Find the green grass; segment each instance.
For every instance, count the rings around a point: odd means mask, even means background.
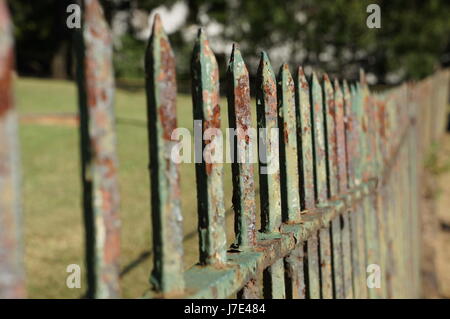
[[[28,295],[32,298],[78,298],[84,293],[86,286],[82,284],[82,289],[70,289],[66,287],[66,266],[74,263],[82,266],[83,281],[85,277],[83,243],[84,237],[82,219],[78,129],[74,127],[53,125],[49,126],[28,123],[20,125],[23,184],[23,202],[25,221],[25,259],[27,275]],[[132,92],[117,90],[116,99],[117,134],[119,163],[119,178],[121,197],[121,269],[125,269],[142,255],[151,251],[150,185],[148,174],[148,149],[146,125],[145,95],[143,91]],[[77,93],[74,82],[21,78],[15,82],[17,108],[20,114],[57,113],[77,113]],[[182,164],[181,169],[182,205],[184,220],[184,233],[189,236],[185,243],[185,261],[186,269],[198,260],[195,178],[194,164]],[[152,266],[151,255],[124,274],[121,279],[122,296],[126,298],[139,298],[148,287],[148,279]],[[190,96],[180,95],[178,99],[178,126],[192,129],[192,106]],[[225,185],[226,207],[230,212],[231,202],[231,168],[225,165]],[[227,223],[228,239],[232,241],[232,214],[228,214]],[[222,99],[222,127],[227,127],[226,103]]]

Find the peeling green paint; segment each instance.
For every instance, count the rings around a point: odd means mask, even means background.
[[[297,132],[295,98],[295,92],[294,81],[291,75],[287,64],[283,64],[280,68],[278,79],[278,98],[279,122],[282,129],[280,132],[281,137],[280,140],[280,160],[281,174],[280,178],[281,184],[282,211],[285,216],[284,218],[286,222],[299,221],[301,208],[300,203],[299,178],[297,139]]]
[[[280,170],[278,158],[279,150],[278,140],[271,140],[271,133],[272,129],[278,129],[277,95],[275,74],[274,73],[268,57],[266,53],[262,52],[259,66],[257,74],[256,95],[257,120],[258,130],[258,151],[264,153],[267,161],[271,160],[274,167],[273,171],[269,174],[262,172],[261,167],[268,164],[260,161],[259,181],[260,181],[261,219],[262,230],[267,233],[277,231],[281,223],[281,206],[280,183]],[[261,127],[266,133],[264,137],[259,134]]]
[[[316,201],[319,205],[324,204],[327,200],[327,172],[325,136],[325,124],[323,106],[323,102],[322,89],[315,73],[313,73],[312,80],[312,122],[313,130],[314,152],[314,164],[316,197]]]
[[[313,147],[313,136],[311,120],[310,89],[309,85],[304,73],[303,68],[299,67],[297,72],[295,88],[296,92],[296,105],[297,123],[299,157],[300,185],[301,200],[302,204],[302,209],[312,209],[315,205],[314,182],[314,170]]]
[[[349,133],[347,108],[350,108],[349,94],[347,82],[344,80],[342,90],[337,79],[334,80],[334,96],[336,107],[335,117],[336,127],[336,138],[337,148],[339,188],[339,194],[343,194],[347,192],[349,188],[348,180],[349,172],[347,147],[348,131]],[[352,267],[351,234],[351,228],[350,230],[352,214],[351,211],[347,211],[342,214],[341,221],[342,255],[343,287],[343,298],[348,299],[353,299]]]
[[[150,280],[155,290],[166,293],[182,292],[184,288],[183,271],[183,243],[182,214],[181,214],[179,169],[177,164],[171,158],[172,149],[177,143],[171,139],[172,132],[177,128],[176,109],[176,81],[175,58],[168,39],[163,29],[159,15],[155,15],[151,38],[149,40],[146,57],[146,84],[148,107],[148,135],[149,139],[150,175],[152,186],[152,215],[154,259],[154,266]]]
[[[234,43],[227,72],[228,82],[228,112],[230,127],[236,130],[233,149],[234,157],[232,162],[233,184],[233,206],[235,213],[235,226],[236,240],[233,246],[234,248],[243,249],[251,247],[255,245],[256,237],[256,204],[254,178],[254,169],[253,164],[250,159],[252,147],[256,142],[248,132],[252,125],[250,103],[250,92],[249,75],[243,59],[239,50],[238,46]]]
[[[120,200],[117,176],[118,163],[116,151],[116,141],[114,111],[114,79],[112,61],[112,38],[100,4],[97,0],[84,0],[83,5],[83,27],[76,32],[77,71],[79,99],[83,194],[84,218],[86,234],[86,248],[88,289],[87,296],[91,298],[116,298],[120,296],[119,280],[120,230],[119,207]]]
[[[323,88],[320,84],[315,73],[313,73],[312,80],[312,106],[313,132],[314,150],[316,202],[319,207],[326,205],[329,197],[329,178],[327,146],[328,145],[327,126],[327,114],[325,105],[322,103],[326,102],[326,96],[324,99],[324,93]],[[319,231],[319,246],[320,268],[321,298],[332,298],[333,292],[331,266],[331,250],[330,227],[330,223],[325,223],[324,228]]]
[[[335,97],[335,91],[327,74],[325,74],[323,83],[324,99],[324,106],[326,126],[327,167],[328,185],[328,189],[329,197],[332,198],[338,195],[340,178],[339,173],[338,140],[338,128],[342,128],[339,124],[337,116],[338,112]],[[343,297],[343,270],[341,234],[341,222],[339,217],[331,221],[332,261],[333,293],[334,297],[340,299]],[[342,120],[342,126],[343,124],[343,117]]]
[[[196,163],[198,215],[198,226],[200,242],[200,264],[221,264],[226,262],[226,241],[223,184],[223,164],[219,162],[206,163],[204,159],[200,163]],[[192,91],[194,120],[202,120],[202,133],[209,129],[220,129],[219,82],[219,75],[217,61],[209,45],[205,32],[199,29],[192,57]],[[214,137],[209,141],[202,140],[202,151],[207,144],[210,149],[218,148],[219,139]]]
[[[324,113],[326,137],[327,170],[328,192],[329,197],[333,197],[337,195],[338,191],[338,166],[336,128],[335,118],[336,110],[334,95],[334,90],[327,74],[325,74],[323,81]]]

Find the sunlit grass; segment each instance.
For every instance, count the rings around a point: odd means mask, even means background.
[[[81,205],[81,188],[79,172],[79,144],[77,128],[63,125],[45,126],[27,123],[20,125],[23,181],[23,197],[25,221],[25,256],[29,297],[34,298],[78,298],[84,293],[85,285],[80,289],[70,289],[66,287],[66,267],[70,264],[80,264],[84,281],[84,241]],[[122,297],[137,298],[148,288],[148,278],[152,267],[151,246],[150,186],[148,172],[148,150],[146,122],[145,91],[130,92],[118,90],[116,96],[117,139],[118,145],[122,229],[121,234],[121,268],[125,273],[121,279]],[[15,81],[16,95],[16,104],[20,114],[65,113],[77,114],[77,92],[74,83],[67,81],[61,81],[25,78]],[[185,242],[185,263],[186,269],[198,260],[196,197],[194,164],[181,164],[182,204],[184,219],[184,231],[188,238]],[[190,96],[181,94],[178,98],[178,126],[192,130],[192,104]],[[225,206],[230,213],[231,203],[231,170],[229,165],[225,165]],[[232,214],[228,213],[227,230],[229,240],[233,240]],[[226,102],[222,99],[222,127],[227,127]],[[141,256],[147,256],[134,267],[128,267]]]

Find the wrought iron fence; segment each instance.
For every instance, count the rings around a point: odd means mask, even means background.
[[[275,141],[267,134],[258,134],[258,152],[265,154],[258,165],[236,161],[232,163],[233,195],[229,200],[224,197],[223,164],[216,162],[196,162],[199,244],[200,258],[198,264],[184,272],[181,199],[178,166],[169,156],[176,142],[170,136],[177,127],[175,58],[159,19],[156,15],[146,54],[146,79],[154,257],[151,286],[144,296],[152,298],[318,298],[399,298],[420,296],[420,263],[419,174],[428,146],[444,132],[448,98],[449,70],[440,71],[420,82],[405,84],[381,93],[370,93],[363,71],[358,82],[350,83],[314,73],[308,79],[300,66],[292,76],[287,65],[282,65],[276,77],[267,55],[262,53],[257,75],[256,96],[257,126],[263,129],[280,128],[280,139]],[[119,297],[119,200],[113,106],[114,85],[111,37],[98,0],[84,0],[83,27],[76,35],[83,193],[89,297],[102,298]],[[4,0],[0,3],[0,297],[24,297],[24,281],[21,250],[19,173],[16,118],[12,97],[13,45],[11,26]],[[202,134],[210,128],[221,128],[218,66],[204,31],[200,30],[193,51],[192,74],[193,120],[200,120]],[[252,125],[249,75],[237,44],[234,44],[227,71],[229,125],[238,132],[234,138],[235,153],[248,152],[252,146],[245,131]],[[231,201],[235,215],[235,240],[231,248],[226,245],[225,206]],[[261,171],[267,160],[279,154],[279,164],[269,175]],[[381,285],[371,286],[368,276],[377,266],[380,271]],[[200,149],[218,147],[214,138],[195,145]],[[259,174],[259,194],[256,190],[255,174]],[[261,229],[257,231],[257,214],[261,221]]]

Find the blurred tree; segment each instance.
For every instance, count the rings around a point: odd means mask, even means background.
[[[57,1],[53,0],[27,1],[25,0],[10,0],[9,3],[12,14],[15,27],[16,54],[17,66],[19,73],[28,75],[43,76],[65,77],[70,70],[70,65],[66,62],[70,60],[71,51],[70,32],[65,26],[65,22],[66,14],[57,14],[66,12],[66,6],[71,2],[64,0]]]
[[[189,63],[192,39],[184,35],[194,25],[207,25],[215,24],[222,27],[220,35],[215,35],[215,43],[229,43],[234,40],[239,43],[251,69],[255,67],[259,49],[268,50],[275,67],[287,60],[292,66],[300,63],[327,71],[332,75],[342,75],[350,79],[357,77],[359,67],[363,67],[375,76],[379,83],[393,83],[406,79],[416,79],[426,76],[442,63],[449,63],[450,33],[450,2],[446,0],[399,0],[395,1],[381,0],[313,0],[276,2],[271,0],[184,0],[189,9],[186,25],[170,36],[178,60],[179,78],[183,81],[189,78]],[[70,58],[70,37],[68,29],[61,26],[67,15],[56,12],[64,12],[69,0],[42,0],[38,1],[10,0],[16,27],[17,51],[19,71],[24,74],[58,75],[58,70],[70,70],[70,63],[62,63],[64,55]],[[124,37],[123,45],[117,48],[116,68],[119,76],[143,77],[142,59],[145,42],[136,39],[130,16],[129,27]],[[178,0],[103,0],[106,15],[110,23],[118,12],[132,12],[138,9],[150,11],[161,5],[172,7]],[[369,29],[366,24],[367,15],[366,8],[370,3],[377,3],[381,8],[381,29]],[[224,72],[227,52],[216,49],[221,70]]]
[[[445,63],[444,57],[450,43],[450,2],[443,0],[434,0],[422,1],[418,0],[398,1],[385,1],[381,2],[384,25],[377,34],[373,58],[373,64],[378,72],[400,70],[405,79],[415,79],[423,77],[431,73],[440,63]]]
[[[345,0],[313,0],[276,2],[269,0],[223,1],[189,0],[190,14],[189,23],[200,23],[202,14],[224,25],[223,39],[239,42],[245,55],[255,56],[261,48],[276,52],[278,48],[283,48],[289,57],[283,58],[292,64],[301,63],[321,68],[332,74],[343,74],[351,79],[357,76],[359,67],[363,67],[377,76],[379,82],[383,83],[391,78],[395,81],[420,78],[432,72],[440,63],[450,44],[450,20],[448,16],[450,9],[450,2],[445,0],[422,1],[418,0],[377,1]],[[381,29],[369,29],[366,24],[367,15],[366,8],[370,3],[377,3],[381,8]],[[394,73],[398,77],[389,77]]]

